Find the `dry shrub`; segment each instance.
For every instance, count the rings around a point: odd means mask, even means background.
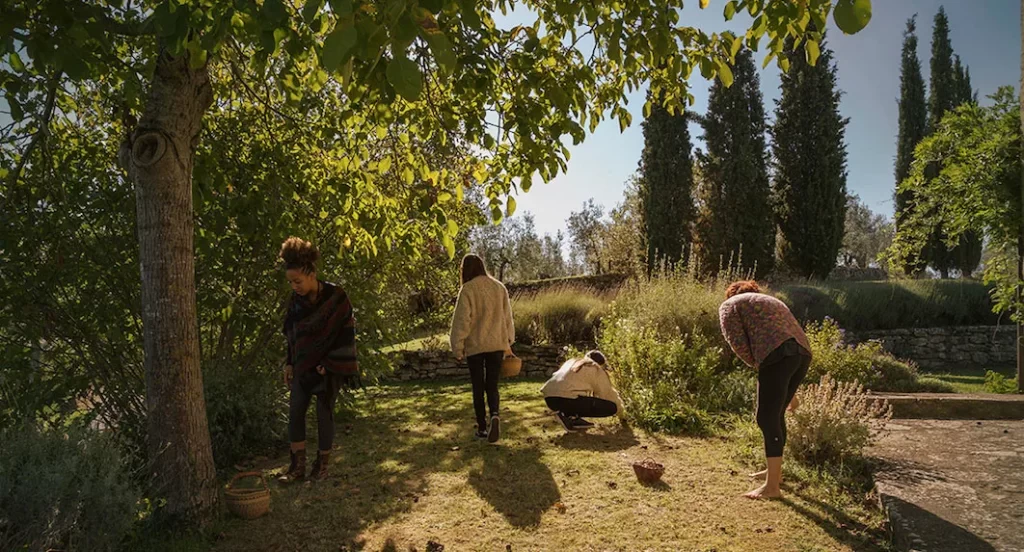
[[[792,454],[805,464],[819,465],[839,463],[862,456],[864,450],[883,429],[892,416],[892,409],[886,400],[869,397],[862,385],[856,382],[839,382],[826,373],[821,378],[820,383],[807,386],[798,393],[800,404],[796,411],[788,414],[789,426],[787,445]]]

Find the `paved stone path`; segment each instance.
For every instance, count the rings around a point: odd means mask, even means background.
[[[898,419],[890,423],[889,432],[871,452],[884,463],[876,478],[882,506],[888,511],[896,544],[902,550],[926,552],[1024,552],[1024,421],[924,420]]]

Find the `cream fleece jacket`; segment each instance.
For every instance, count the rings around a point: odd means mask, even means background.
[[[612,385],[607,371],[599,365],[586,358],[582,359],[569,359],[560,367],[544,385],[540,390],[545,397],[559,397],[569,399],[574,399],[581,396],[593,397],[610,401],[616,403],[618,416],[624,414],[623,404],[619,395]]]
[[[510,299],[506,288],[501,282],[489,276],[480,276],[462,285],[453,316],[450,338],[451,348],[456,357],[463,358],[477,354],[505,350],[516,341]]]

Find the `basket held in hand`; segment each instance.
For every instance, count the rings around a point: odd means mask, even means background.
[[[269,512],[270,498],[270,492],[262,473],[257,471],[238,473],[232,478],[225,489],[225,499],[228,509],[233,513],[245,519],[255,519]],[[238,480],[248,477],[255,477],[260,480],[261,488],[253,489],[238,489],[233,487]]]
[[[522,360],[514,355],[504,357],[502,362],[500,376],[504,378],[514,377],[519,375],[522,367]]]

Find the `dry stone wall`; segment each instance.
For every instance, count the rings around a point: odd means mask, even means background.
[[[1013,365],[1015,361],[1016,327],[1011,325],[996,326],[968,326],[902,329],[879,331],[846,332],[846,341],[851,344],[867,341],[879,341],[887,351],[899,358],[913,361],[922,368],[934,371],[954,370],[962,368],[978,368],[985,369]]]
[[[459,363],[449,351],[407,351],[394,354],[393,359],[395,370],[389,380],[406,381],[444,379],[469,379],[469,373],[465,361]],[[567,357],[566,347],[560,346],[537,345],[533,346],[515,345],[513,350],[523,361],[523,367],[520,376],[531,377],[548,377],[558,369]]]

